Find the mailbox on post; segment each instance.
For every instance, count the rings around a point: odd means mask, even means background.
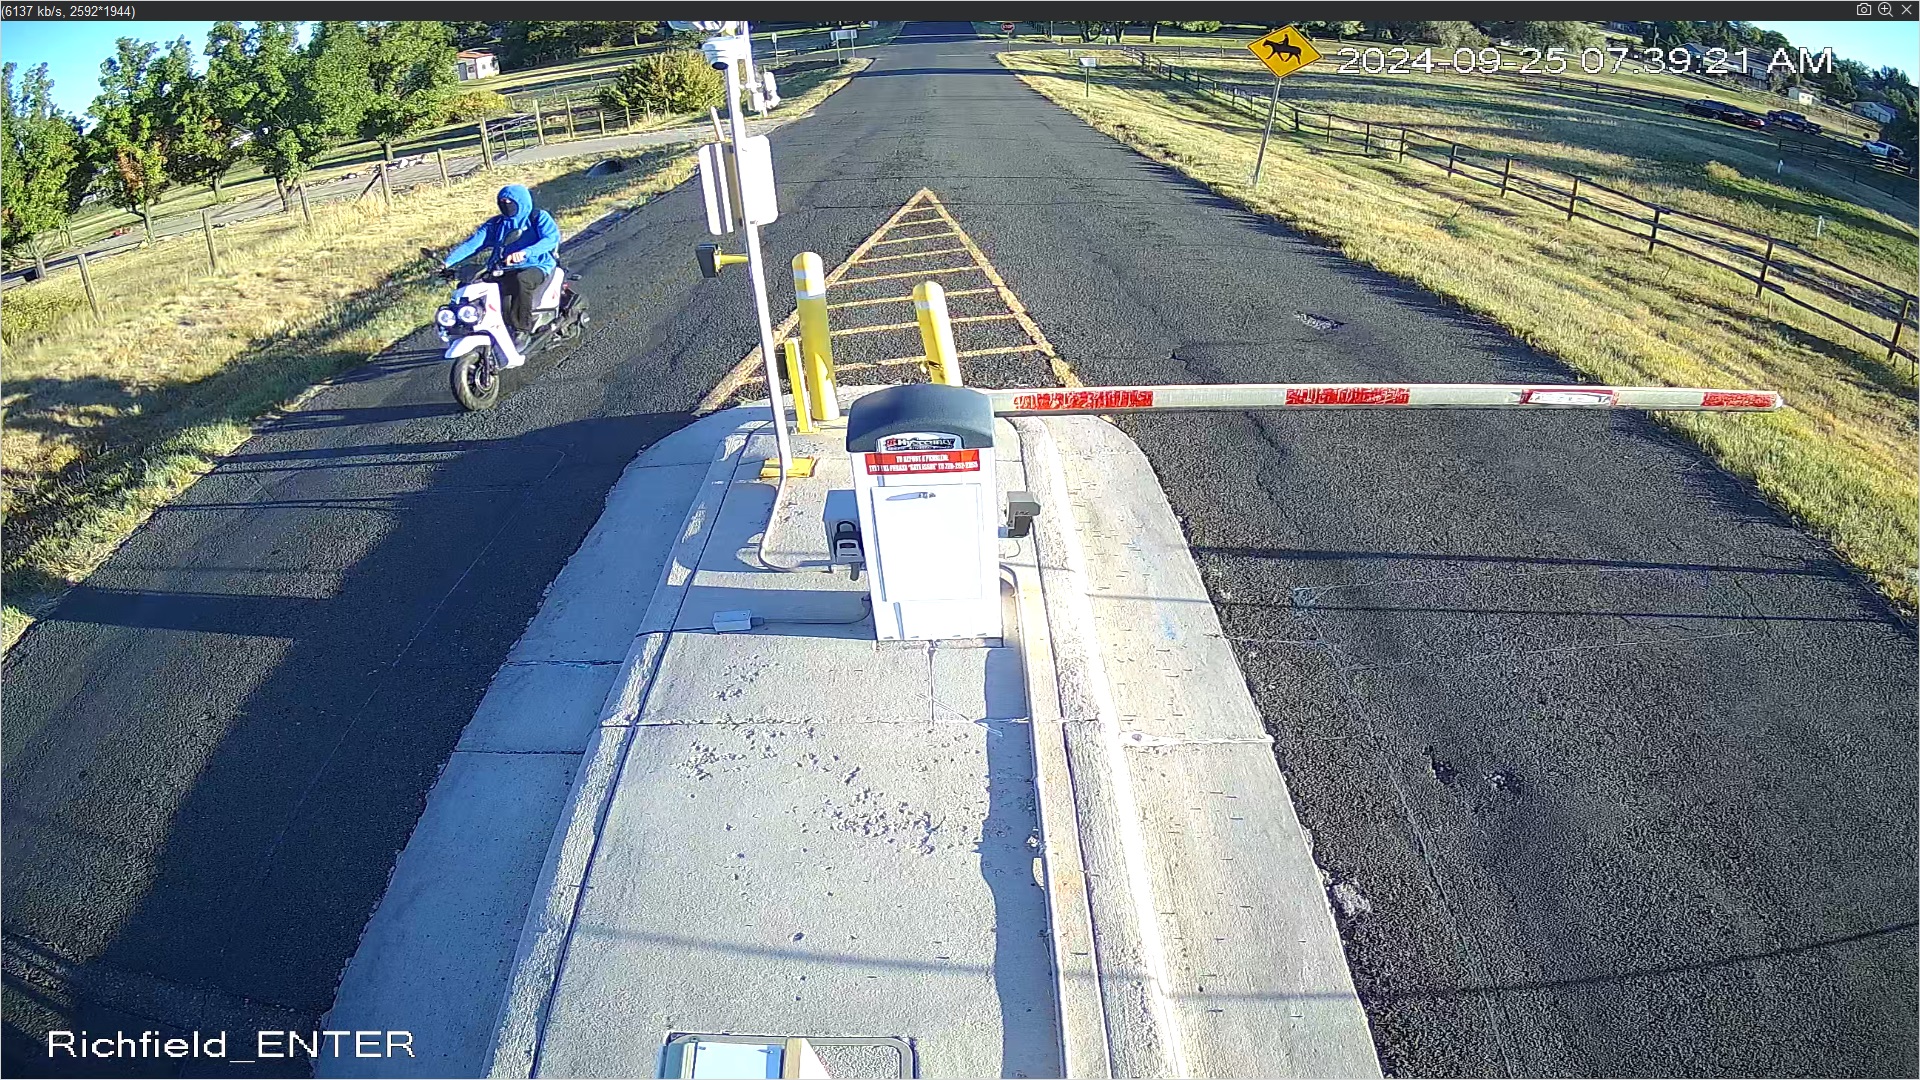
[[[860,397],[847,413],[847,436],[877,637],[885,641],[1002,637],[998,549],[1000,514],[993,448],[994,416],[988,397],[972,389],[938,384],[910,384],[890,387]]]

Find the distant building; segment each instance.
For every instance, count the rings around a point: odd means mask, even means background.
[[[482,50],[463,50],[458,53],[456,59],[456,69],[459,81],[469,81],[499,74],[498,61],[493,53]]]
[[[1864,101],[1857,101],[1851,107],[1853,112],[1883,125],[1891,123],[1897,116],[1896,111],[1883,103]]]
[[[1820,98],[1816,93],[1802,86],[1794,86],[1786,89],[1785,96],[1795,104],[1803,106],[1816,106],[1820,104]]]

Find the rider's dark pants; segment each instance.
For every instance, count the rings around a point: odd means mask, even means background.
[[[533,324],[535,303],[548,275],[544,270],[535,267],[506,271],[499,277],[504,316],[510,328],[521,331],[531,331]]]

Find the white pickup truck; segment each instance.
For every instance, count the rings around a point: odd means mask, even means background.
[[[1867,153],[1885,164],[1904,168],[1908,163],[1906,152],[1900,146],[1877,140],[1866,140],[1863,144],[1863,148]]]

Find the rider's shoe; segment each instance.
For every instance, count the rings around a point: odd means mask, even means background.
[[[516,350],[520,355],[520,361],[508,361],[499,366],[505,368],[517,367],[525,363],[532,336],[531,332],[516,329],[511,331],[511,339]]]

